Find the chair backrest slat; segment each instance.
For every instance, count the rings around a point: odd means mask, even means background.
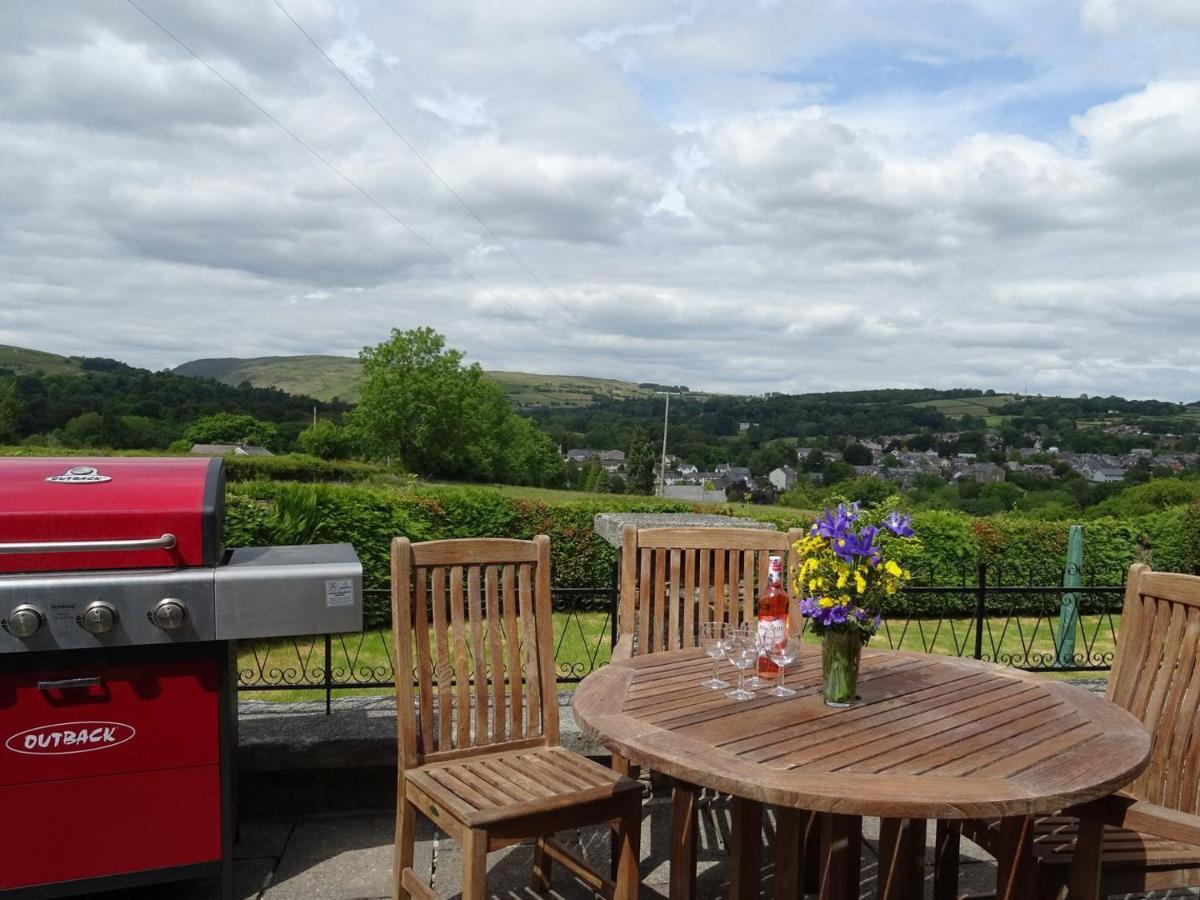
[[[510,717],[508,732],[511,740],[525,737],[523,698],[523,680],[520,676],[522,669],[521,665],[519,633],[517,622],[516,585],[514,566],[504,567],[501,577],[504,601],[505,642],[507,653],[507,667],[506,674],[510,691],[509,709]]]
[[[548,538],[540,536],[533,541],[485,539],[442,541],[414,544],[400,537],[393,542],[393,615],[398,672],[413,671],[413,684],[397,679],[397,715],[403,768],[456,757],[482,746],[557,744],[558,736]]]
[[[521,643],[524,659],[526,702],[526,736],[530,736],[541,719],[541,688],[536,659],[537,640],[531,566],[523,564],[518,567],[518,587],[521,624],[522,622]]]
[[[1151,762],[1144,772],[1126,789],[1135,796],[1187,813],[1200,813],[1200,689],[1200,577],[1150,571],[1146,565],[1137,564],[1129,572],[1116,654],[1107,692],[1108,698],[1137,716],[1152,734]]]
[[[438,656],[434,666],[436,674],[439,718],[438,729],[438,746],[447,747],[453,746],[453,701],[452,692],[454,669],[450,656],[447,611],[446,587],[445,583],[446,571],[440,567],[433,567],[429,572],[431,584],[431,599],[436,646]]]
[[[489,732],[489,703],[486,646],[484,638],[484,627],[481,588],[481,572],[479,567],[472,566],[467,569],[467,604],[470,626],[471,655],[474,666],[474,671],[472,681],[474,689],[476,743],[485,743],[491,740]]]
[[[785,533],[755,529],[691,528],[664,528],[640,529],[627,525],[622,533],[618,636],[633,636],[632,650],[636,654],[695,647],[700,627],[709,621],[722,621],[735,625],[755,619],[757,597],[766,580],[770,554],[789,558],[791,545],[803,534],[798,529]]]
[[[697,635],[696,620],[697,605],[703,601],[696,595],[697,550],[689,547],[683,554],[683,592],[680,601],[682,608],[682,627],[679,633],[682,646],[688,646],[686,635]]]
[[[491,735],[493,742],[502,742],[508,738],[507,723],[506,696],[504,688],[506,677],[504,659],[502,651],[502,634],[498,572],[496,566],[489,566],[485,573],[485,600],[490,656],[490,671],[494,674],[491,680],[492,688]],[[483,656],[481,651],[479,658]]]
[[[427,603],[419,602],[414,605],[414,623],[415,641],[418,659],[424,668],[417,674],[418,692],[418,708],[420,727],[421,753],[426,754],[432,752],[434,744],[432,673],[430,668],[432,657],[429,640],[429,611]],[[415,595],[420,598],[425,598],[428,594],[428,569],[418,568],[415,574]],[[404,669],[398,669],[398,681],[399,673]]]

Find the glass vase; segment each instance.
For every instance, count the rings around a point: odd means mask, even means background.
[[[855,699],[862,645],[860,636],[852,631],[835,631],[829,630],[822,637],[822,668],[825,705],[838,708],[850,707]]]

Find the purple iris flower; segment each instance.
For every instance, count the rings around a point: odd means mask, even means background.
[[[877,630],[879,629],[882,623],[882,618],[880,614],[877,614],[873,621],[873,627]]]
[[[874,541],[879,532],[875,526],[867,525],[857,534],[849,530],[843,537],[835,540],[833,546],[835,554],[845,562],[852,565],[855,561],[855,557],[865,559],[873,566],[877,565],[880,558],[880,550],[874,545]]]
[[[802,616],[814,616],[819,608],[816,598],[810,597],[806,597],[801,600],[799,606],[799,611]]]
[[[868,617],[868,613],[861,607],[859,607],[854,610],[854,617],[860,622],[864,622]]]
[[[913,536],[914,532],[911,526],[911,515],[901,515],[896,511],[892,511],[881,525],[886,529],[897,537],[908,538]]]
[[[844,507],[840,505],[836,511],[826,509],[822,517],[817,519],[810,532],[810,536],[819,536],[828,540],[835,540],[844,534],[849,529],[851,520],[846,516]]]
[[[834,624],[841,624],[845,622],[847,617],[845,607],[838,605],[830,608],[829,615],[830,621]]]

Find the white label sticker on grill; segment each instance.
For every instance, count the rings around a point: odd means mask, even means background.
[[[354,598],[353,583],[351,579],[326,579],[326,605],[330,608],[349,606],[354,606]]]
[[[136,729],[127,724],[107,721],[81,721],[41,726],[12,735],[4,744],[7,749],[23,755],[58,755],[75,754],[112,748],[127,742],[136,735]]]

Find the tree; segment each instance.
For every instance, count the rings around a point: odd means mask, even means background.
[[[871,452],[866,446],[856,443],[852,443],[847,445],[843,451],[843,459],[848,463],[852,465],[859,465],[863,466],[871,464],[873,458]]]
[[[304,452],[322,459],[343,459],[350,455],[350,440],[345,430],[329,420],[322,419],[315,422],[299,434],[297,440]]]
[[[583,467],[580,477],[580,491],[595,493],[603,493],[608,491],[608,475],[597,458],[593,457],[587,461]]]
[[[68,421],[61,430],[61,438],[66,446],[76,448],[99,447],[108,445],[106,438],[106,423],[104,417],[100,413],[92,411],[79,414]]]
[[[486,381],[478,364],[463,367],[461,351],[446,348],[444,338],[429,327],[406,330],[393,329],[390,339],[360,352],[364,376],[360,402],[353,415],[371,451],[380,456],[395,456],[407,470],[420,474],[491,481],[500,449],[494,429],[508,411],[500,390]]]
[[[805,472],[818,472],[823,470],[825,463],[825,458],[823,453],[818,449],[812,448],[805,457],[802,463],[802,467]]]
[[[503,459],[498,476],[502,481],[548,487],[563,486],[566,476],[564,464],[551,437],[539,430],[531,420],[510,413],[501,424]]]
[[[0,381],[0,442],[10,442],[16,440],[19,435],[19,423],[21,407],[15,379],[3,377]]]
[[[529,420],[516,416],[499,388],[485,378],[479,365],[464,366],[462,352],[446,347],[444,337],[428,327],[402,331],[394,328],[388,341],[360,351],[364,375],[360,402],[351,419],[367,449],[377,455],[395,457],[408,470],[421,475],[471,480],[548,485],[561,484],[565,473],[552,439]]]
[[[633,430],[625,462],[626,472],[626,486],[628,493],[648,495],[654,493],[654,469],[655,465],[654,448],[648,434],[643,426],[639,425]]]
[[[197,419],[186,428],[183,435],[184,439],[190,443],[241,443],[277,449],[279,444],[279,435],[276,426],[272,423],[259,420],[249,415],[226,413],[218,413]]]

